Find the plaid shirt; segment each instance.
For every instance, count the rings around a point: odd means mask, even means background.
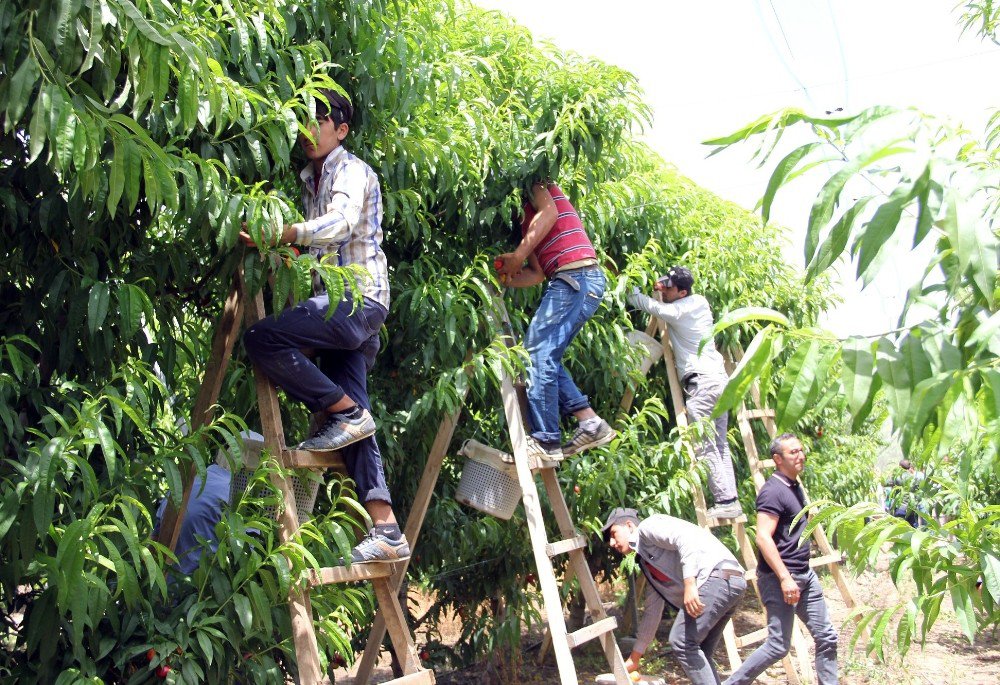
[[[383,213],[379,181],[373,170],[364,162],[349,152],[342,146],[338,146],[324,161],[317,188],[314,168],[311,163],[302,170],[300,177],[304,183],[303,198],[306,221],[298,224],[298,233],[296,243],[309,248],[309,252],[318,258],[331,253],[337,254],[337,263],[341,266],[361,264],[372,277],[357,285],[364,288],[363,295],[389,309],[389,287],[386,256],[381,248],[383,235],[381,223]],[[322,283],[317,276],[314,280],[314,289],[318,293],[323,291]]]

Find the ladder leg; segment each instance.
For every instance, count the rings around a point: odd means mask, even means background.
[[[579,582],[588,612],[595,623],[608,617],[582,548],[569,552],[570,566]],[[562,537],[566,539],[574,536],[576,532],[568,507],[558,481],[556,469],[544,469],[541,474],[552,510]],[[600,639],[609,665],[618,685],[629,685],[631,681],[625,667],[624,661],[613,632],[603,634]],[[571,576],[567,573],[567,583]]]
[[[414,551],[447,450],[453,436],[461,411],[458,409],[451,414],[445,416],[440,425],[430,451],[411,511],[408,516],[404,533],[410,545],[411,553]],[[381,607],[375,617],[362,657],[359,661],[355,677],[356,683],[367,683],[375,667],[386,632],[386,621],[384,611]],[[390,586],[394,594],[398,592],[406,573],[410,560],[399,563],[391,579]],[[463,402],[467,389],[462,397]]]
[[[380,578],[372,580],[378,602],[383,614],[386,627],[396,655],[399,660],[405,675],[413,674],[421,669],[414,644],[409,632],[404,615],[395,591],[391,586],[391,578]]]
[[[553,568],[546,551],[547,542],[539,495],[528,462],[526,436],[521,419],[520,408],[512,381],[506,373],[502,373],[501,394],[514,454],[516,467],[528,529],[540,585],[562,685],[577,685],[577,676],[567,638],[567,633],[560,595]]]

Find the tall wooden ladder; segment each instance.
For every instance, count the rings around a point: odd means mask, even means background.
[[[637,341],[647,346],[647,366],[652,367],[661,355],[666,369],[672,404],[678,426],[682,429],[688,426],[684,396],[666,323],[652,316],[642,338]],[[761,419],[772,439],[776,432],[773,410],[761,408],[761,398],[758,386],[754,383],[750,394],[756,408],[748,409],[743,403],[737,416],[755,487],[757,493],[765,482],[764,468],[774,468],[773,460],[761,460],[750,420]],[[745,515],[735,519],[717,519],[708,517],[704,495],[701,487],[693,487],[693,497],[698,525],[708,529],[721,526],[731,526],[747,572],[746,577],[751,584],[763,609],[757,582],[757,557],[746,529],[747,519]],[[792,651],[781,660],[788,682],[797,685],[814,682],[813,670],[802,626],[796,616],[792,630]],[[827,566],[831,569],[845,602],[850,607],[856,606],[849,583],[839,567],[844,557],[833,550],[821,526],[816,526],[813,535],[823,556],[811,559],[811,567]],[[738,649],[761,642],[768,636],[766,627],[741,636],[736,634],[732,621],[724,629],[723,637],[731,671],[735,671],[743,662]],[[634,402],[634,390],[629,390],[623,398],[620,409],[626,414]],[[727,364],[730,374],[733,365]],[[694,459],[693,451],[688,455]]]
[[[369,638],[380,644],[387,629],[393,649],[404,675],[389,682],[401,685],[427,684],[436,682],[433,671],[422,668],[397,595],[408,561],[389,564],[374,563],[324,568],[311,573],[304,587],[294,587],[289,593],[289,610],[300,685],[315,685],[331,682],[322,670],[310,601],[310,590],[320,585],[372,581],[381,617]],[[204,380],[196,400],[192,422],[195,429],[209,421],[211,407],[216,403],[235,342],[241,330],[241,319],[248,327],[265,317],[263,293],[259,291],[249,303],[241,272],[236,277],[215,333]],[[290,449],[286,445],[275,387],[258,367],[254,367],[254,375],[265,448],[271,455],[277,455],[284,468],[347,471],[340,452],[314,452]],[[284,507],[279,518],[279,533],[282,543],[290,540],[299,528],[296,504],[291,477],[272,476],[272,484],[283,495]],[[174,550],[191,493],[194,472],[193,467],[184,479],[185,486],[180,509],[168,504],[161,526],[160,541]],[[408,540],[414,545],[416,535]]]

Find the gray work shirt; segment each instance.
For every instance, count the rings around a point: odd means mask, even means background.
[[[679,375],[683,379],[690,374],[713,375],[726,375],[724,361],[711,338],[714,325],[712,313],[708,302],[703,295],[691,294],[672,303],[661,302],[642,294],[637,293],[628,297],[631,305],[658,318],[666,323]],[[709,338],[704,347],[699,351],[701,340]]]
[[[628,542],[646,568],[648,580],[643,617],[638,630],[634,651],[644,653],[653,637],[661,619],[666,600],[679,609],[683,607],[684,578],[694,577],[699,588],[715,568],[743,570],[730,550],[709,531],[687,521],[667,515],[654,515],[642,520]]]

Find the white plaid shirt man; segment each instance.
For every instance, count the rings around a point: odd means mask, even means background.
[[[365,297],[376,301],[388,310],[390,298],[386,256],[381,248],[383,234],[381,224],[383,214],[380,185],[376,173],[365,163],[340,145],[326,157],[317,187],[314,167],[310,162],[299,175],[304,184],[303,199],[306,221],[296,224],[297,231],[296,244],[308,247],[311,254],[318,258],[331,253],[338,254],[338,266],[360,264],[372,277],[359,285]],[[322,292],[322,284],[318,277],[313,282],[317,293]]]

